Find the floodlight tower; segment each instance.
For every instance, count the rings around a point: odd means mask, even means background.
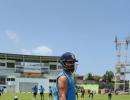
[[[128,38],[124,40],[120,40],[116,37],[118,36],[115,37],[116,51],[116,57],[117,59],[116,66],[115,81],[115,90],[119,88],[123,90],[124,92],[125,90],[125,83],[127,70],[127,66],[129,66],[130,64],[128,64],[128,46],[130,42],[129,42]]]

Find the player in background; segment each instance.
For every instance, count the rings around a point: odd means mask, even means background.
[[[33,99],[36,100],[36,95],[37,97],[38,88],[36,84],[32,89],[33,91]]]
[[[40,89],[40,94],[41,100],[44,100],[44,88],[41,84],[39,91]]]
[[[53,94],[52,88],[53,87],[49,86],[49,99],[50,100],[50,98],[54,97],[53,96],[52,94]]]

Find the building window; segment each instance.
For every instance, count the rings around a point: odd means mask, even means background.
[[[56,80],[55,79],[51,79],[50,78],[49,83],[53,83],[54,82],[55,84]]]
[[[0,78],[0,84],[6,84],[5,78]]]
[[[57,70],[57,65],[50,65],[50,70]]]
[[[0,63],[0,66],[5,66],[5,63]]]
[[[58,69],[62,69],[64,68],[60,65],[59,64]]]
[[[42,75],[44,72],[44,74],[48,74],[49,72],[49,68],[41,68]]]
[[[15,64],[13,63],[9,63],[8,61],[7,66],[7,68],[14,68]]]
[[[15,78],[11,78],[11,81],[15,81]]]
[[[10,81],[10,78],[7,78],[7,81]]]

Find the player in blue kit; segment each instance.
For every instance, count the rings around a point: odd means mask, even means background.
[[[67,52],[63,54],[60,58],[60,62],[62,66],[63,70],[59,75],[57,79],[56,84],[54,88],[54,100],[76,100],[75,91],[76,93],[75,89],[75,85],[74,80],[72,76],[72,75],[75,70],[76,66],[76,62],[78,62],[76,59],[74,54],[69,52]]]

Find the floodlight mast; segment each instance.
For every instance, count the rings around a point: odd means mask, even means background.
[[[115,90],[120,88],[121,89],[124,91],[125,91],[126,86],[125,88],[126,74],[129,73],[130,73],[130,72],[127,71],[127,67],[130,66],[130,64],[128,62],[128,48],[130,41],[130,37],[128,38],[127,36],[127,38],[123,40],[119,40],[116,35],[115,37],[115,41],[114,41],[116,45],[116,58],[117,58],[116,62],[116,66],[115,81],[115,87],[114,88]]]

